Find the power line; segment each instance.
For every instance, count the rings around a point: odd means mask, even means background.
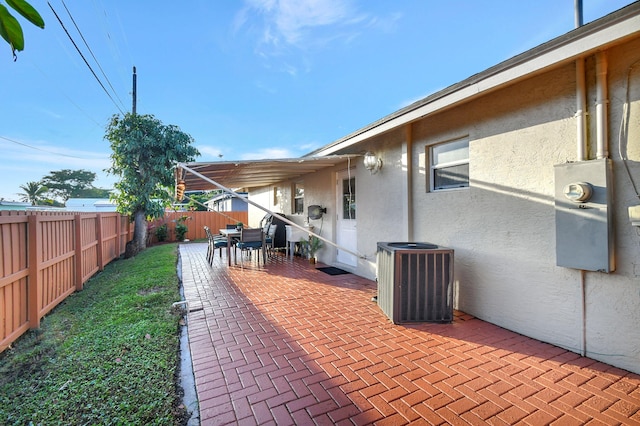
[[[111,95],[107,90],[98,77],[91,66],[86,59],[69,33],[50,2],[47,3],[52,11],[65,32],[70,40],[85,63],[93,75],[96,80],[100,85],[104,91],[114,104],[119,111],[124,115],[125,114],[118,104],[115,101]]]
[[[40,148],[21,142],[8,138],[4,136],[0,136],[0,140],[1,139],[32,149],[59,156],[77,159],[86,160],[88,160],[86,158],[65,154],[60,153]]]
[[[100,127],[104,126],[104,123],[100,123],[85,110],[81,107],[69,96],[65,92],[61,90],[57,84],[53,84],[51,85],[59,89],[61,95],[65,97],[69,102],[81,112],[90,120]],[[39,67],[36,63],[32,61],[32,64],[41,74],[52,82],[54,81],[50,76]]]
[[[134,63],[127,37],[127,34],[124,28],[117,8],[108,11],[105,7],[102,0],[93,0],[97,16],[100,16],[104,31],[106,41],[110,47],[114,59],[120,63],[121,63],[126,55],[129,65]],[[123,43],[122,49],[115,41],[116,32],[118,33],[122,39]],[[129,85],[129,80],[124,78],[122,73],[118,73],[122,83]]]
[[[89,51],[94,60],[98,66],[102,74],[106,80],[109,86],[122,106],[124,107],[123,101],[119,98],[117,93],[93,52],[89,45],[84,37],[82,32],[76,23],[71,13],[65,4],[64,0],[61,0],[62,4],[79,34],[85,45]]]

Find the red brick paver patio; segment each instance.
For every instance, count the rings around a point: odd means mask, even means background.
[[[182,277],[186,299],[189,303],[188,332],[202,425],[281,425],[332,424],[349,425],[458,424],[531,425],[640,424],[640,376],[506,330],[458,312],[454,324],[435,324],[393,325],[371,299],[376,293],[376,283],[351,274],[330,276],[299,259],[292,261],[279,256],[267,263],[266,267],[227,267],[225,258],[216,257],[212,268],[206,261],[206,244],[193,243],[180,246]]]

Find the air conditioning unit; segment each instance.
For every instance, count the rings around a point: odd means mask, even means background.
[[[428,322],[449,323],[453,321],[453,250],[428,243],[394,242],[378,242],[377,248],[378,290],[377,302],[384,313],[395,323],[418,322]]]

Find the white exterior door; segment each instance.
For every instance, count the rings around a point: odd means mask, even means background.
[[[337,188],[336,192],[337,196],[336,204],[337,208],[337,222],[336,226],[337,232],[336,241],[338,246],[343,247],[357,254],[356,197],[356,185],[355,176],[346,171],[337,174]],[[345,250],[337,249],[337,262],[351,266],[357,266],[357,257]]]

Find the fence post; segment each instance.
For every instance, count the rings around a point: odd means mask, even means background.
[[[103,253],[103,247],[102,224],[102,213],[96,213],[96,236],[98,244],[97,245],[97,256],[99,271],[103,271],[105,266],[104,262]]]
[[[80,214],[74,215],[75,229],[75,281],[76,291],[81,291],[83,288],[83,267],[82,269],[83,261],[82,232],[82,219]]]
[[[115,228],[116,236],[115,249],[117,254],[116,258],[120,256],[121,246],[121,237],[122,239],[121,232],[121,216],[119,213],[115,216],[116,220]]]
[[[39,219],[39,215],[28,215],[28,261],[29,265],[28,288],[28,321],[31,329],[35,329],[40,327],[40,302],[41,296],[40,261],[39,252],[40,254],[42,239],[38,227]]]

